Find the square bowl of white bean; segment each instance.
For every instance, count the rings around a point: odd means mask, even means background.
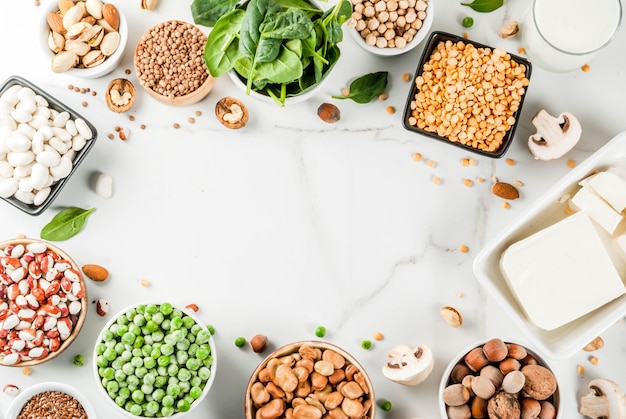
[[[39,215],[47,209],[94,145],[97,137],[96,128],[79,114],[34,84],[19,76],[11,76],[0,85],[0,198],[17,208],[31,215]]]
[[[532,67],[529,61],[498,48],[494,48],[450,33],[435,31],[430,36],[418,65],[403,113],[403,126],[408,130],[488,157],[499,158],[505,154],[513,139],[530,79]]]

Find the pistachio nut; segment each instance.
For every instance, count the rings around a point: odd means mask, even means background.
[[[75,24],[81,21],[83,17],[83,8],[79,5],[74,5],[63,15],[62,20],[63,28],[68,29]]]
[[[91,68],[96,66],[102,63],[107,57],[99,50],[95,49],[87,53],[82,59],[82,63],[85,68]]]
[[[82,18],[84,19],[81,19],[81,22],[86,22],[92,25],[93,25],[98,21],[93,16],[89,15]]]
[[[73,52],[82,57],[86,54],[91,50],[91,46],[85,42],[76,40],[67,40],[65,43],[65,50]]]
[[[59,52],[63,51],[65,44],[65,40],[64,36],[59,33],[52,31],[49,32],[48,41],[48,45],[51,50],[55,53],[59,53]]]
[[[105,34],[104,28],[97,24],[94,24],[92,28],[92,33],[91,37],[87,42],[91,47],[95,47],[99,46]]]
[[[103,38],[100,44],[100,50],[104,56],[109,56],[113,54],[117,49],[120,43],[121,38],[119,32],[108,32]]]
[[[102,12],[103,4],[101,0],[86,0],[85,5],[87,12],[96,19],[102,19],[103,17]]]
[[[79,58],[77,54],[73,52],[69,51],[65,51],[56,55],[52,60],[51,68],[53,72],[58,73],[62,73],[70,69],[75,66],[79,62]]]
[[[158,2],[158,0],[141,0],[141,8],[145,10],[153,10],[155,9]]]
[[[93,26],[86,22],[77,22],[68,28],[66,35],[65,35],[67,40],[74,40],[86,42],[91,38],[93,30]]]
[[[97,24],[103,28],[105,32],[115,32],[116,30],[104,19],[99,19],[97,22]]]

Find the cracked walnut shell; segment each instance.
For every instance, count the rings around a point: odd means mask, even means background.
[[[237,99],[232,97],[224,97],[216,103],[215,111],[217,119],[225,126],[232,129],[238,129],[244,127],[248,120],[248,111],[245,105]]]
[[[108,86],[105,94],[106,104],[113,112],[122,113],[128,111],[134,104],[136,93],[134,86],[129,80],[122,78],[118,78],[111,81]]]

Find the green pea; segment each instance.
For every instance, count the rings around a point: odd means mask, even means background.
[[[157,388],[153,391],[152,396],[153,400],[157,402],[161,402],[166,393],[165,392],[162,388]]]
[[[130,413],[134,415],[139,416],[142,414],[142,408],[140,405],[136,404],[132,406],[131,407],[129,410]]]
[[[168,344],[165,344],[160,347],[160,351],[162,355],[172,355],[174,352],[174,348],[173,346]]]
[[[196,386],[194,386],[190,389],[189,394],[192,398],[197,399],[201,397],[203,391],[200,387]]]
[[[116,335],[118,336],[122,336],[129,331],[129,326],[125,324],[121,324],[123,325],[114,325],[111,327],[116,326],[117,326],[115,332]]]
[[[185,364],[186,368],[191,371],[197,371],[200,367],[202,365],[201,360],[200,360],[196,358],[189,358]]]
[[[185,364],[189,357],[189,355],[187,352],[183,351],[180,351],[176,353],[176,362],[179,364]]]
[[[73,360],[73,364],[77,366],[84,366],[84,356],[79,354],[75,356]]]
[[[142,366],[135,369],[135,375],[140,379],[142,379],[148,372],[147,368],[146,368]]]
[[[167,372],[169,376],[175,376],[178,374],[179,368],[176,364],[170,364],[168,367]]]
[[[181,319],[183,320],[183,324],[185,328],[190,329],[194,325],[196,324],[194,319],[192,317],[188,316],[185,316]]]
[[[383,400],[379,402],[379,404],[380,408],[384,411],[390,411],[392,408],[392,404],[391,402],[386,400]]]
[[[142,384],[140,390],[145,394],[150,394],[152,393],[154,388],[153,387],[151,384],[147,384],[146,383]]]
[[[115,397],[114,401],[118,406],[122,407],[125,405],[126,401],[127,400],[119,395]]]
[[[183,322],[182,318],[178,317],[175,317],[170,320],[170,330],[177,330],[183,327]]]
[[[180,412],[186,412],[190,410],[190,406],[189,402],[183,399],[182,399],[177,402],[177,407]]]
[[[180,381],[178,385],[180,389],[181,393],[181,396],[186,394],[190,391],[191,387],[190,383],[187,381]]]
[[[158,357],[157,362],[159,366],[167,366],[169,365],[171,361],[170,357],[165,355],[162,355]]]
[[[462,26],[468,28],[474,25],[474,20],[472,17],[468,16],[467,16],[463,18],[462,22]]]
[[[132,400],[136,403],[141,403],[144,401],[145,395],[141,390],[136,390],[132,392],[131,396]]]
[[[177,375],[177,378],[182,381],[189,381],[191,378],[191,372],[185,368],[180,368]]]
[[[242,348],[246,343],[246,339],[243,337],[237,337],[235,340],[234,345],[240,348]]]
[[[124,373],[123,370],[116,370],[114,376],[116,381],[119,382],[125,381],[127,377],[127,374]]]
[[[136,335],[132,333],[130,331],[125,333],[122,336],[122,342],[125,344],[132,345],[135,341],[135,339]]]
[[[171,416],[174,412],[174,407],[164,406],[161,408],[161,414],[164,418],[165,417]]]
[[[104,330],[102,333],[102,338],[105,342],[110,341],[114,339],[114,332],[110,330]]]
[[[137,387],[140,383],[140,379],[135,375],[128,375],[127,380],[129,386]]]
[[[208,330],[204,329],[200,331],[199,331],[196,336],[196,343],[198,344],[202,344],[210,342],[211,334]]]
[[[131,359],[131,365],[135,367],[135,368],[143,366],[143,358],[139,357],[135,357]]]
[[[166,390],[166,394],[169,396],[174,397],[172,398],[177,397],[180,393],[180,386],[179,386],[176,384],[171,384],[167,386]],[[163,403],[164,405],[166,404],[164,403]]]
[[[98,355],[102,355],[106,349],[108,347],[103,343],[101,342],[96,345],[96,354]]]
[[[166,386],[168,378],[164,375],[160,375],[156,377],[155,380],[154,386],[158,388],[162,388],[162,387]]]
[[[181,310],[177,309],[173,309],[172,313],[172,317],[175,318],[182,318],[184,314]]]
[[[165,318],[161,323],[160,325],[161,329],[166,331],[170,330],[170,323],[171,323],[169,319],[167,318]]]
[[[160,342],[164,339],[164,335],[165,336],[163,332],[159,330],[157,330],[151,334],[151,336],[155,343],[156,342]]]
[[[125,362],[127,362],[131,360],[132,358],[132,353],[130,350],[126,350],[120,354],[120,359]]]
[[[117,370],[121,369],[124,363],[124,362],[121,358],[117,358],[111,363],[111,367],[115,370]]]
[[[201,360],[203,360],[207,358],[210,354],[211,353],[204,348],[198,348],[195,353],[195,357]]]
[[[160,312],[165,315],[169,315],[172,313],[173,309],[172,305],[169,303],[162,303],[161,305],[160,303],[159,310]]]
[[[154,358],[150,357],[145,357],[143,361],[145,367],[149,369],[152,369],[156,367],[157,366],[157,362]]]
[[[133,357],[141,357],[143,356],[143,352],[142,348],[133,348],[131,352]]]
[[[121,389],[120,387],[118,394],[119,396],[124,398],[127,399],[130,397],[130,390],[126,387],[122,387]]]
[[[117,381],[113,380],[108,382],[106,388],[108,393],[117,393],[117,392],[119,389],[119,385]]]
[[[114,349],[109,347],[110,348],[107,348],[103,354],[104,358],[108,361],[112,361],[117,358],[117,354]]]
[[[202,326],[196,323],[195,323],[191,326],[190,330],[191,334],[195,336],[196,335],[202,330],[203,330]]]
[[[197,387],[202,386],[202,380],[198,375],[194,375],[189,382],[190,386],[193,387]]]
[[[361,342],[361,346],[362,348],[367,350],[371,348],[372,347],[372,343],[371,340],[364,340]]]
[[[159,328],[159,327],[158,323],[157,323],[152,320],[148,320],[145,326],[145,328],[148,333],[145,334],[151,333],[158,330]]]
[[[190,342],[187,338],[183,338],[183,339],[177,342],[176,344],[176,348],[179,350],[188,350],[191,344]]]
[[[160,312],[153,313],[151,319],[155,324],[159,325],[163,322],[165,318],[164,314],[159,311]]]
[[[115,375],[115,371],[113,368],[109,367],[108,367],[104,369],[101,375],[102,378],[105,378],[109,380],[114,379]]]
[[[210,368],[206,367],[201,367],[197,372],[199,377],[203,380],[208,380],[211,375],[211,371]]]
[[[323,326],[318,326],[315,331],[315,335],[320,338],[323,338],[326,334],[326,328]]]

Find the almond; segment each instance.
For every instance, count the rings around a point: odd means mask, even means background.
[[[120,19],[119,14],[117,8],[112,4],[108,3],[103,5],[102,10],[103,18],[115,31],[119,30]]]
[[[508,183],[502,182],[496,182],[492,188],[492,193],[497,196],[507,200],[513,200],[519,198],[519,192],[516,187]]]
[[[82,266],[82,270],[85,275],[90,279],[97,282],[102,282],[108,279],[109,273],[107,269],[99,265],[93,264],[87,264]]]
[[[65,34],[67,31],[63,25],[63,19],[61,15],[56,13],[51,12],[47,14],[47,22],[49,26],[52,31],[61,34]]]
[[[72,0],[59,0],[58,4],[61,15],[65,14],[69,9],[75,5],[74,1]]]

